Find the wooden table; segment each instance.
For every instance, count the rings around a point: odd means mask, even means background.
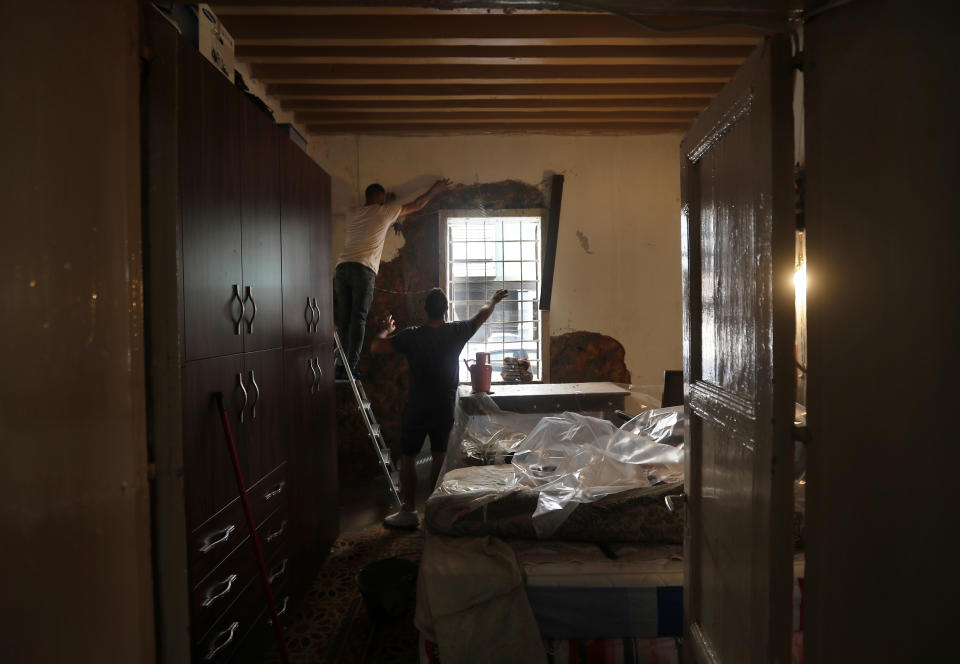
[[[566,411],[577,412],[600,412],[606,419],[612,419],[616,409],[624,410],[626,396],[630,394],[629,390],[610,382],[586,382],[582,383],[559,383],[497,384],[492,386],[489,395],[499,408],[513,412],[526,413],[557,413]],[[480,413],[469,385],[462,385],[459,389],[460,404],[464,411],[471,414]]]

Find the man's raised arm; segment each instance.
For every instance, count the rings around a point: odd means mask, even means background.
[[[394,332],[396,328],[392,315],[388,314],[382,321],[382,326],[380,331],[371,342],[370,347],[371,352],[375,354],[386,354],[394,352],[394,348],[388,337]]]
[[[421,210],[440,192],[450,189],[453,183],[448,179],[444,178],[437,181],[422,195],[413,201],[402,206],[400,216],[404,216]]]
[[[507,296],[508,292],[506,289],[500,289],[490,299],[475,315],[472,319],[475,329],[478,329],[489,318],[497,304]]]

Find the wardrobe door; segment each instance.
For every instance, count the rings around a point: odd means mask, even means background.
[[[252,485],[287,459],[281,429],[283,401],[282,364],[282,350],[274,349],[244,355],[244,375],[250,396],[246,410],[246,432],[248,436],[247,458],[248,462],[247,487]]]
[[[289,477],[291,482],[290,511],[294,524],[293,535],[301,552],[314,554],[324,550],[329,543],[331,532],[335,534],[338,521],[338,509],[336,497],[336,459],[332,439],[322,429],[332,406],[332,356],[332,350],[328,345],[320,348],[312,347],[284,351],[284,433],[290,447]]]
[[[280,215],[279,132],[271,119],[237,92],[233,95],[242,107],[243,133],[241,167],[242,195],[241,199],[244,320],[244,348],[247,352],[281,347],[282,339],[281,241]]]
[[[187,361],[242,352],[241,306],[242,288],[240,192],[240,163],[241,107],[237,102],[234,88],[193,49],[183,45],[180,51],[180,175],[184,328],[184,353]]]
[[[310,221],[312,215],[311,190],[317,184],[310,179],[312,161],[300,148],[288,141],[281,141],[281,209],[283,296],[283,347],[292,348],[310,345],[317,335],[320,314],[316,291],[312,283]]]
[[[311,178],[310,199],[311,207],[309,220],[311,244],[311,279],[312,289],[315,294],[320,319],[316,327],[317,337],[312,343],[332,343],[334,326],[333,315],[333,297],[331,245],[331,178],[321,167],[311,163]]]
[[[251,399],[251,390],[244,372],[243,355],[233,355],[187,363],[183,370],[183,430],[185,486],[188,527],[197,527],[239,495],[236,483],[233,462],[214,397],[217,392],[222,392],[232,434],[243,473],[247,473],[247,430],[250,424],[248,409]]]

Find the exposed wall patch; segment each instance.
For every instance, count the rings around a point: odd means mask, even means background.
[[[589,241],[588,237],[579,230],[577,230],[576,235],[583,250],[588,254],[593,254],[589,247]]]

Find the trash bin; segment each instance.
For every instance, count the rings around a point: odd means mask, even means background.
[[[356,577],[368,614],[373,622],[389,618],[397,618],[404,615],[414,594],[418,568],[417,563],[401,558],[394,557],[375,561],[362,568]]]

